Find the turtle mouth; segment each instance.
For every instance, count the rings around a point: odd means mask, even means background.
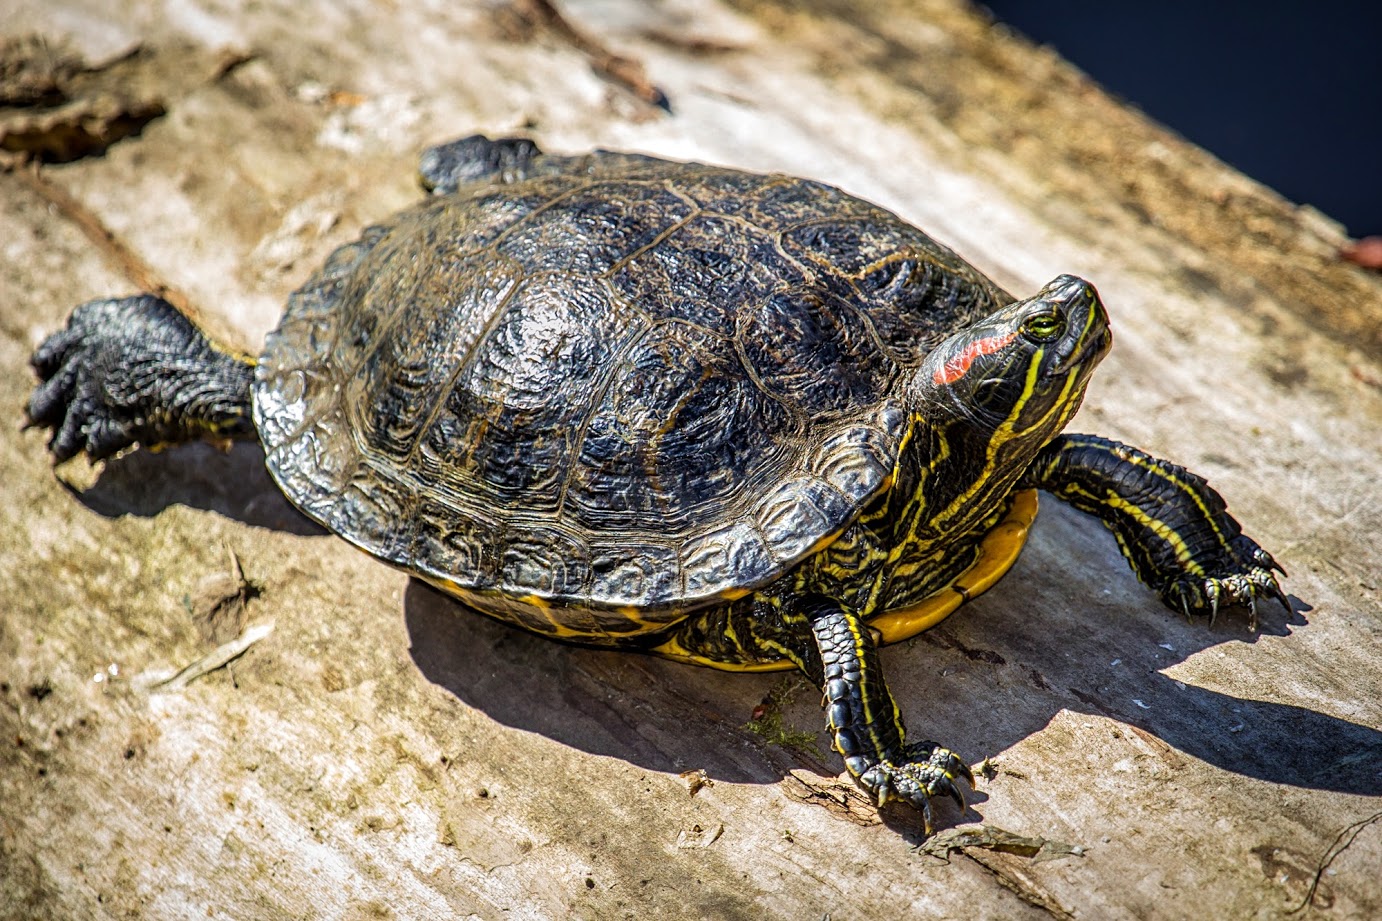
[[[1100,361],[1107,354],[1112,344],[1112,331],[1106,323],[1100,323],[1098,328],[1090,331],[1074,343],[1074,348],[1067,354],[1059,358],[1052,368],[1052,374],[1059,375],[1067,373],[1073,368],[1092,366]]]

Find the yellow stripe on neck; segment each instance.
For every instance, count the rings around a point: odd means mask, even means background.
[[[972,566],[957,577],[950,585],[935,592],[915,605],[885,612],[870,619],[868,624],[882,633],[881,645],[886,645],[908,639],[936,625],[966,601],[971,600],[990,588],[1012,567],[1021,552],[1038,509],[1037,490],[1027,489],[1014,493],[1012,505],[1003,519],[988,532],[980,542],[978,558]]]
[[[1012,504],[1004,518],[980,540],[978,560],[951,583],[914,605],[885,612],[866,620],[867,626],[881,633],[880,646],[908,639],[937,624],[967,601],[972,600],[994,585],[1013,565],[1020,554],[1038,510],[1038,494],[1033,488],[1014,492]],[[769,662],[734,663],[714,660],[683,648],[675,639],[670,639],[650,651],[667,658],[726,671],[751,672],[781,671],[795,668],[794,663],[786,659]]]

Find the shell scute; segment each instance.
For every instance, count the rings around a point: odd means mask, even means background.
[[[779,559],[788,560],[800,559],[847,518],[850,502],[840,491],[816,476],[805,475],[786,480],[762,500],[755,516],[759,529],[766,537],[768,546]]]
[[[614,604],[630,598],[643,599],[641,606],[651,609],[672,607],[681,596],[682,586],[679,554],[675,549],[658,543],[633,547],[614,545],[598,546],[592,549],[590,567],[592,576],[591,599]]]
[[[496,247],[499,254],[521,261],[532,274],[548,271],[569,277],[574,273],[600,275],[608,272],[625,259],[651,244],[693,213],[692,205],[660,183],[604,181],[579,188],[548,203],[503,238]]]
[[[812,470],[824,481],[842,494],[850,502],[859,504],[875,493],[894,472],[899,436],[879,425],[857,424],[827,438],[819,447],[812,460]],[[878,421],[883,423],[888,416],[895,416],[899,413],[888,413]]]
[[[773,236],[715,214],[700,214],[683,224],[656,245],[634,255],[611,273],[610,282],[619,296],[631,305],[656,304],[658,317],[682,320],[724,337],[734,336],[746,309],[784,287],[804,283],[804,273],[781,253]]]
[[[739,521],[690,539],[680,552],[685,594],[694,597],[734,597],[767,583],[779,572],[780,566],[771,554],[764,536],[749,522]]]
[[[741,338],[743,351],[756,373],[779,398],[796,403],[807,414],[831,418],[874,405],[894,386],[895,370],[878,349],[860,315],[848,305],[811,288],[781,291],[768,298],[747,318]],[[830,368],[830,375],[822,375],[822,367]]]
[[[416,528],[408,557],[423,572],[450,580],[455,574],[469,574],[464,583],[466,587],[478,591],[492,590],[498,581],[499,557],[503,547],[505,528],[497,521],[480,514],[478,510],[440,496],[423,493],[418,497],[417,520],[436,523],[430,527]]]
[[[340,482],[335,500],[347,512],[349,524],[345,528],[352,537],[385,559],[393,561],[406,560],[412,545],[411,521],[414,517],[416,493],[397,481],[392,468],[384,468],[363,458],[353,469],[337,478]]]
[[[600,403],[592,410],[566,500],[573,513],[594,528],[644,528],[649,521],[659,521],[670,532],[693,529],[701,518],[717,517],[717,507],[732,515],[736,495],[759,487],[753,480],[754,466],[766,466],[770,476],[789,450],[788,443],[774,444],[768,436],[787,427],[787,411],[769,399],[743,372],[736,358],[701,330],[679,324],[663,324],[622,352]]]
[[[584,542],[555,527],[537,525],[511,532],[501,555],[499,585],[517,594],[532,593],[540,597],[559,600],[584,599],[589,596],[591,571],[588,561],[588,548]]]

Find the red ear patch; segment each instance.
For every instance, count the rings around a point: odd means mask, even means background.
[[[981,338],[970,343],[958,354],[952,357],[939,369],[933,375],[934,382],[939,385],[948,385],[958,380],[967,373],[974,360],[980,356],[996,352],[1004,348],[1016,338],[1017,332],[1011,332],[1000,335]]]

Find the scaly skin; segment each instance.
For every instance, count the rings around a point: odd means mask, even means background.
[[[1290,604],[1272,572],[1285,572],[1273,558],[1246,534],[1227,510],[1225,501],[1204,479],[1179,466],[1118,442],[1092,435],[1070,434],[1058,437],[1045,447],[1024,475],[1022,485],[1043,488],[1103,522],[1114,533],[1121,550],[1142,582],[1157,592],[1167,606],[1186,615],[1209,615],[1211,624],[1221,606],[1240,605],[1250,608],[1250,629],[1255,629],[1258,599],[1274,598],[1290,613]]]
[[[928,740],[907,743],[904,723],[883,678],[873,634],[858,615],[827,599],[813,597],[800,603],[799,610],[809,624],[817,649],[805,668],[823,688],[828,727],[849,771],[880,806],[896,798],[921,811],[928,835],[932,825],[931,797],[941,794],[948,796],[964,811],[965,799],[955,781],[962,777],[972,788],[974,781],[970,769],[956,754]]]
[[[250,415],[253,364],[218,348],[182,313],[159,297],[143,295],[129,298],[95,300],[77,307],[65,328],[51,335],[35,352],[30,362],[41,380],[27,406],[29,424],[54,429],[48,447],[57,463],[83,452],[93,460],[104,459],[135,445],[151,448],[202,438],[224,439],[254,436]]]

